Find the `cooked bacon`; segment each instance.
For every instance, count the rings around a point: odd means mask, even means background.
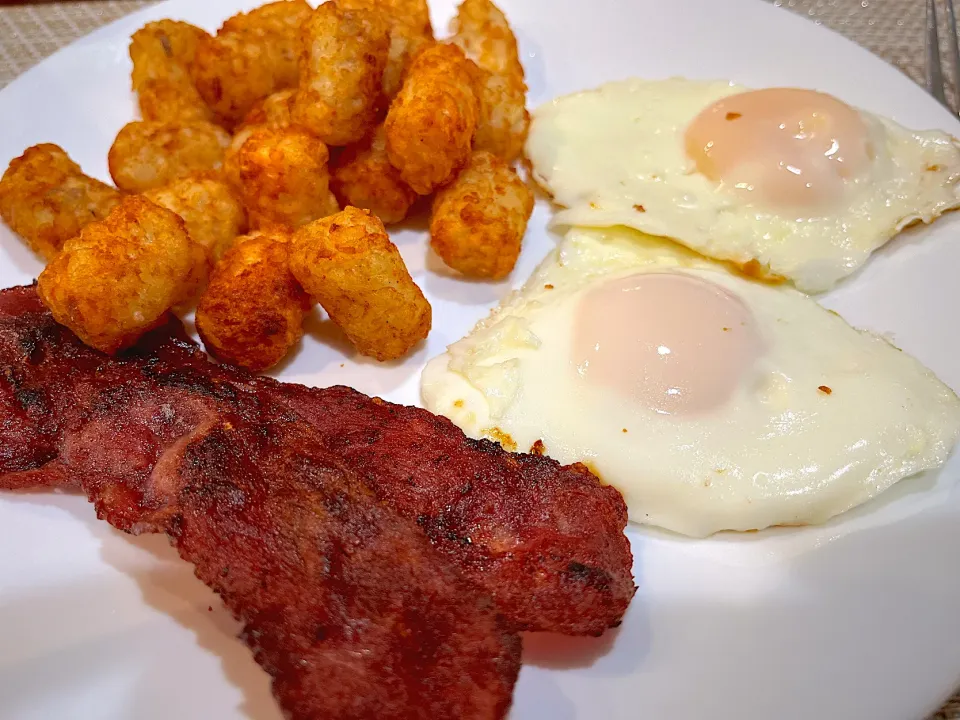
[[[629,543],[623,532],[627,520],[626,507],[617,489],[603,485],[583,465],[561,466],[555,461],[538,455],[508,453],[497,443],[469,439],[448,420],[421,409],[391,404],[342,386],[306,392],[298,386],[270,382],[281,400],[309,422],[335,454],[343,459],[392,509],[416,521],[436,547],[456,559],[465,573],[494,596],[500,610],[520,630],[559,632],[574,635],[598,635],[619,624],[635,592]]]
[[[244,387],[220,380],[191,345],[161,334],[148,339],[144,351],[115,361],[86,351],[30,304],[25,290],[0,296],[0,315],[16,307],[16,322],[0,321],[4,440],[16,440],[33,454],[3,456],[4,482],[24,475],[32,461],[34,475],[77,482],[95,505],[98,515],[128,533],[166,531],[182,556],[244,624],[243,637],[274,681],[274,693],[286,713],[292,718],[501,718],[507,713],[520,662],[520,638],[505,627],[491,598],[432,547],[417,526],[389,509],[292,412]],[[39,408],[60,413],[45,425],[30,421]],[[49,364],[61,372],[57,378],[32,372]]]
[[[349,468],[394,511],[417,523],[436,548],[456,561],[462,572],[491,595],[513,628],[593,635],[619,624],[635,590],[629,544],[623,533],[627,517],[624,503],[616,489],[604,486],[582,466],[563,467],[544,456],[507,453],[495,443],[471,440],[448,421],[420,409],[394,405],[342,387],[317,390],[255,377],[233,368],[213,365],[185,336],[175,320],[146,338],[132,354],[112,361],[82,346],[70,333],[54,323],[29,288],[0,292],[0,367],[13,374],[8,383],[0,382],[0,434],[10,458],[0,455],[0,487],[70,482],[58,460],[63,442],[63,414],[73,404],[74,387],[103,384],[103,372],[113,373],[117,385],[141,367],[166,366],[166,383],[178,377],[187,394],[182,402],[214,392],[256,397],[260,403],[279,404],[309,427],[308,435]],[[126,444],[118,451],[117,464],[131,463]],[[30,414],[30,400],[43,410]]]

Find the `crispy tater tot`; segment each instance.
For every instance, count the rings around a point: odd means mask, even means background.
[[[293,39],[295,47],[297,34],[300,27],[312,10],[311,6],[304,0],[279,0],[259,6],[246,13],[239,13],[227,19],[222,25],[217,34],[233,32],[251,31],[267,35],[271,34]],[[287,54],[295,63],[296,59],[296,49]]]
[[[341,205],[332,190],[328,190],[325,198],[320,206],[321,212],[323,213],[321,217],[327,217],[341,211]]]
[[[505,16],[490,0],[463,0],[451,27],[453,35],[450,41],[459,46],[476,65],[474,75],[479,103],[480,117],[474,141],[474,150],[488,150],[511,163],[521,154],[529,126],[529,114],[526,109],[526,87],[523,67],[520,61],[516,40]]]
[[[479,120],[473,143],[474,149],[490,151],[508,162],[512,162],[521,155],[527,136],[530,120],[529,113],[526,108],[526,86],[522,78],[512,75],[500,75],[491,73],[480,67],[474,66],[475,85],[479,102]]]
[[[387,20],[390,42],[387,60],[383,75],[382,86],[383,94],[388,98],[393,98],[400,89],[410,62],[415,54],[424,46],[434,40],[429,17],[429,9],[425,0],[337,0],[337,4],[344,10],[364,10],[381,14]]]
[[[299,29],[312,10],[304,0],[282,0],[227,19],[216,37],[203,39],[198,45],[196,55],[189,69],[200,95],[215,112],[219,122],[228,127],[233,127],[245,116],[257,101],[277,91],[297,86],[298,79]]]
[[[143,192],[196,172],[218,170],[222,165],[225,149],[230,145],[231,137],[221,128],[209,122],[177,122],[135,121],[128,124],[121,129],[108,153],[108,163],[111,176],[120,189],[132,192]]]
[[[370,210],[386,224],[402,221],[418,196],[402,179],[398,170],[391,165],[387,156],[385,135],[382,124],[376,128],[372,135],[360,143],[347,147],[338,158],[331,171],[331,187],[342,204]]]
[[[208,35],[203,30],[187,23],[169,20],[162,20],[149,23],[135,32],[131,38],[129,52],[133,64],[132,79],[133,90],[137,91],[141,114],[144,120],[213,120],[213,113],[200,96],[188,71],[189,64],[193,62],[197,46]]]
[[[201,173],[177,180],[167,185],[145,192],[144,196],[153,202],[178,214],[184,221],[187,230],[192,239],[206,248],[214,261],[218,261],[233,243],[236,238],[246,230],[246,216],[241,201],[234,188],[214,173]]]
[[[382,90],[385,97],[391,100],[399,92],[401,88],[412,60],[420,50],[433,42],[432,33],[426,33],[420,28],[407,22],[403,16],[393,19],[390,29],[390,44],[387,63],[384,70],[382,82]]]
[[[292,86],[294,81],[283,82],[282,68],[279,72],[268,41],[258,35],[242,32],[236,32],[212,37],[200,43],[194,62],[189,67],[191,76],[202,98],[214,112],[218,122],[228,128],[234,127],[258,100],[282,88]]]
[[[175,305],[194,296],[208,275],[209,260],[205,249],[190,238],[180,217],[140,196],[128,196],[103,219],[86,225],[77,236],[66,242],[61,253],[47,266],[38,279],[38,293],[57,321],[70,329],[89,346],[111,354],[134,343],[141,335],[162,322],[166,312]]]
[[[390,240],[381,222],[368,211],[348,207],[337,214],[309,224],[295,233],[290,261],[293,274],[308,293],[321,304],[333,322],[342,329],[350,341],[360,353],[384,361],[401,357],[428,334],[431,324],[431,306],[411,277],[396,247]]]
[[[83,226],[92,221],[102,219],[120,202],[121,194],[118,190],[84,174],[81,169],[59,146],[52,144],[41,144],[28,148],[20,157],[13,159],[0,181],[0,215],[13,231],[22,237],[34,252],[49,260],[57,255],[65,242],[78,234]]]
[[[452,183],[439,191],[435,197],[430,230],[432,247],[445,263],[469,278],[499,279],[508,275],[515,265],[534,202],[533,193],[511,167],[495,155],[484,150],[472,153],[469,164]]]
[[[450,180],[468,159],[473,135],[477,125],[478,111],[470,62],[456,45],[434,44],[424,49],[414,58],[401,90],[391,104],[385,121],[386,145],[390,161],[399,171],[404,181],[419,194],[429,194],[438,186]]]
[[[287,127],[292,124],[292,111],[294,99],[297,91],[293,87],[273,94],[257,102],[244,118],[241,126],[238,131],[242,128],[254,125],[266,125],[277,128]]]
[[[431,38],[434,37],[430,17],[430,12],[427,0],[374,0],[383,11],[395,18],[402,19],[418,32]]]
[[[229,182],[239,188],[241,183],[239,171],[239,150],[254,131],[264,126],[277,130],[289,127],[292,123],[291,113],[296,89],[287,89],[273,94],[263,99],[256,104],[245,117],[241,125],[237,127],[230,144],[225,153],[223,172]]]
[[[504,14],[489,0],[463,0],[459,6],[456,15],[451,24],[452,37],[451,41],[460,47],[469,58],[488,71],[502,75],[519,75],[522,80],[524,74],[523,67],[519,59],[517,41]]]
[[[294,278],[289,269],[289,235],[279,228],[266,231],[258,231],[240,238],[224,256],[211,275],[210,282],[200,299],[196,313],[196,328],[207,350],[218,359],[254,371],[264,370],[278,363],[302,337],[304,317],[313,304],[309,297]]]
[[[260,228],[271,225],[283,225],[294,229],[328,214],[330,193],[329,186],[328,149],[323,143],[299,127],[276,129],[263,126],[254,129],[238,151],[237,156],[241,195],[252,228]]]
[[[238,128],[225,152],[224,157],[222,172],[227,181],[232,185],[239,190],[241,186],[239,159],[240,150],[246,141],[256,130],[261,129],[261,125],[244,125]]]
[[[343,10],[335,1],[321,4],[303,25],[301,32],[300,83],[294,103],[293,120],[330,145],[339,146],[361,140],[374,126],[381,96],[381,83],[389,49],[388,24],[381,14],[363,10]]]

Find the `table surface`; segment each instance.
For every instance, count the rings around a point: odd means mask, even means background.
[[[840,32],[891,63],[918,83],[924,82],[924,57],[925,3],[920,0],[773,0],[774,4],[807,17],[812,21]],[[154,4],[154,0],[88,0],[84,2],[57,2],[0,8],[0,87],[4,86],[24,71],[65,45],[99,27],[136,10]],[[957,693],[931,720],[960,720],[960,692]]]

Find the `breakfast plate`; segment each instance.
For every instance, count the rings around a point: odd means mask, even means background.
[[[960,682],[960,519],[959,460],[955,456],[941,471],[905,480],[876,499],[821,526],[718,535],[701,541],[630,526],[638,593],[620,629],[593,640],[528,635],[511,718],[908,718],[931,712]],[[0,506],[0,716],[14,718],[279,718],[266,677],[236,637],[237,624],[160,536],[128,537],[99,522],[85,499],[68,494],[4,493]],[[794,86],[818,89],[910,127],[958,132],[957,120],[900,73],[846,40],[756,0],[592,3],[505,0],[501,4],[518,36],[533,108],[563,94],[630,77],[730,79],[751,87]],[[4,164],[38,141],[59,143],[89,173],[107,180],[106,151],[118,130],[137,113],[129,87],[128,37],[146,21],[170,16],[213,30],[228,16],[256,2],[171,0],[105,27],[42,63],[0,92],[0,162]],[[541,198],[531,218],[522,254],[509,280],[497,283],[465,282],[452,276],[426,247],[424,227],[412,221],[390,234],[434,309],[434,328],[427,342],[405,361],[382,364],[354,357],[344,340],[316,315],[299,350],[271,373],[285,380],[320,386],[341,384],[400,403],[419,404],[421,369],[530,275],[558,238],[547,230],[552,208]],[[909,230],[879,252],[864,269],[818,300],[855,325],[884,335],[915,356],[954,389],[960,389],[960,344],[951,313],[960,303],[954,268],[960,266],[959,218],[947,216],[932,226]],[[0,287],[29,283],[43,267],[6,228],[0,228]],[[455,4],[432,2],[434,27],[444,29]]]

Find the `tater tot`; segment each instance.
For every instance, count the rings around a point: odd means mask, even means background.
[[[187,230],[192,239],[206,248],[214,261],[218,261],[233,243],[236,238],[246,230],[246,216],[241,201],[234,188],[215,174],[202,173],[177,180],[167,185],[145,192],[144,196],[153,202],[178,214],[184,221]]]
[[[209,260],[203,247],[191,240],[180,217],[140,196],[128,196],[103,219],[86,225],[77,236],[66,242],[61,253],[47,266],[38,279],[38,294],[59,323],[69,328],[89,346],[111,354],[134,343],[142,334],[162,323],[165,313],[175,305],[195,295],[208,274]]]
[[[477,150],[489,150],[510,163],[521,154],[529,126],[529,114],[526,109],[526,87],[523,67],[520,61],[516,40],[503,13],[490,0],[463,0],[452,24],[453,35],[451,41],[463,49],[467,57],[476,63],[474,75],[479,103],[479,120],[473,147]]]
[[[257,101],[275,92],[296,86],[298,81],[299,29],[312,10],[304,0],[282,0],[235,16],[226,21],[216,37],[206,38],[198,44],[196,55],[189,69],[201,97],[215,112],[219,122],[228,127],[233,127],[247,114]]]
[[[390,44],[382,82],[382,92],[388,98],[392,98],[399,92],[409,64],[415,54],[424,46],[434,40],[429,17],[429,9],[425,0],[336,0],[342,10],[363,10],[379,13],[387,20]]]
[[[472,154],[469,164],[452,183],[438,192],[434,200],[430,230],[432,247],[447,265],[468,277],[490,279],[499,279],[508,275],[515,265],[534,202],[533,193],[511,167],[498,157],[486,151],[479,151]]]
[[[404,181],[419,194],[425,195],[452,178],[468,159],[478,118],[478,108],[472,75],[472,64],[455,45],[434,44],[421,51],[413,60],[401,90],[391,104],[385,122],[386,144],[389,160],[399,171]]]
[[[0,181],[0,215],[13,231],[22,237],[34,252],[50,261],[57,255],[65,242],[79,233],[82,227],[94,220],[102,220],[120,202],[121,193],[112,187],[85,175],[61,148],[53,144],[42,144],[28,148],[20,157],[13,159]]]
[[[341,205],[332,190],[328,190],[324,199],[320,206],[320,210],[322,213],[321,217],[327,217],[341,211]]]
[[[264,126],[256,125],[244,125],[238,128],[225,152],[222,171],[225,178],[232,185],[239,190],[241,186],[239,158],[240,150],[248,138],[257,130]]]
[[[259,228],[272,225],[283,225],[294,229],[328,214],[330,193],[329,186],[328,149],[323,143],[302,129],[294,126],[284,129],[275,129],[263,126],[254,129],[238,151],[237,164],[240,180],[240,192],[252,228]]]
[[[411,277],[396,247],[390,240],[380,220],[367,211],[349,207],[339,213],[307,225],[295,233],[290,261],[293,274],[304,289],[321,304],[333,322],[342,329],[359,353],[384,361],[401,357],[428,334],[431,326],[431,306]]]
[[[432,38],[433,34],[430,17],[430,11],[427,0],[375,0],[376,4],[392,17],[402,19],[419,32]]]
[[[287,127],[292,124],[292,112],[293,104],[297,89],[291,88],[270,95],[257,102],[243,120],[241,128],[254,125],[266,125],[277,128]]]
[[[311,6],[304,0],[279,0],[259,6],[246,13],[241,12],[227,19],[222,25],[217,34],[233,32],[251,31],[267,35],[271,34],[292,39],[295,46],[298,31],[302,24],[312,11]],[[287,55],[296,62],[296,49]]]
[[[331,186],[341,204],[370,210],[386,224],[402,221],[418,196],[402,179],[398,170],[391,165],[386,153],[385,133],[382,125],[377,127],[372,135],[360,143],[346,148],[341,154],[334,165],[331,174]]]
[[[233,128],[258,100],[282,88],[292,86],[292,82],[282,83],[282,70],[278,72],[276,65],[272,60],[268,42],[260,36],[248,33],[237,32],[212,37],[200,43],[194,61],[189,67],[190,74],[201,97],[214,112],[219,123],[228,128]]]
[[[294,278],[289,269],[289,236],[282,230],[272,229],[268,231],[259,231],[237,239],[236,243],[224,256],[213,272],[209,284],[200,299],[196,313],[196,328],[207,350],[219,360],[255,371],[264,370],[278,363],[302,337],[304,317],[313,304],[309,297]]]
[[[526,87],[523,81],[515,76],[504,76],[495,74],[475,66],[476,85],[479,104],[479,119],[473,145],[474,149],[490,151],[508,162],[512,162],[521,155],[527,137],[530,120],[529,113],[526,108]]]
[[[412,60],[420,50],[433,42],[433,36],[424,32],[401,17],[394,19],[390,28],[390,44],[387,63],[384,70],[382,82],[382,90],[385,97],[391,100],[399,92],[401,88]]]
[[[194,58],[197,46],[207,35],[203,30],[187,23],[168,20],[162,20],[147,24],[132,35],[129,51],[133,66],[132,77],[133,89],[137,92],[142,119],[147,120],[200,120],[211,121],[214,117],[213,113],[200,96],[187,69]]]
[[[267,127],[278,130],[290,127],[292,123],[291,113],[296,89],[287,89],[273,94],[259,101],[244,118],[242,124],[236,128],[230,144],[225,153],[223,172],[228,181],[239,188],[241,184],[239,166],[239,150],[254,131],[262,127]]]
[[[488,71],[502,75],[518,75],[522,80],[524,72],[519,56],[517,41],[504,14],[489,0],[463,0],[451,25],[452,36],[451,41],[460,47],[469,58]]]
[[[294,103],[293,120],[329,145],[340,146],[361,140],[374,127],[381,96],[381,83],[389,49],[388,24],[380,14],[363,10],[344,10],[335,2],[325,2],[316,9],[302,27],[299,88]]]
[[[220,127],[208,122],[176,122],[139,121],[129,123],[121,129],[108,153],[108,163],[111,176],[120,189],[131,192],[142,192],[168,183],[196,172],[219,170],[222,165],[225,149],[230,145],[230,135]]]

